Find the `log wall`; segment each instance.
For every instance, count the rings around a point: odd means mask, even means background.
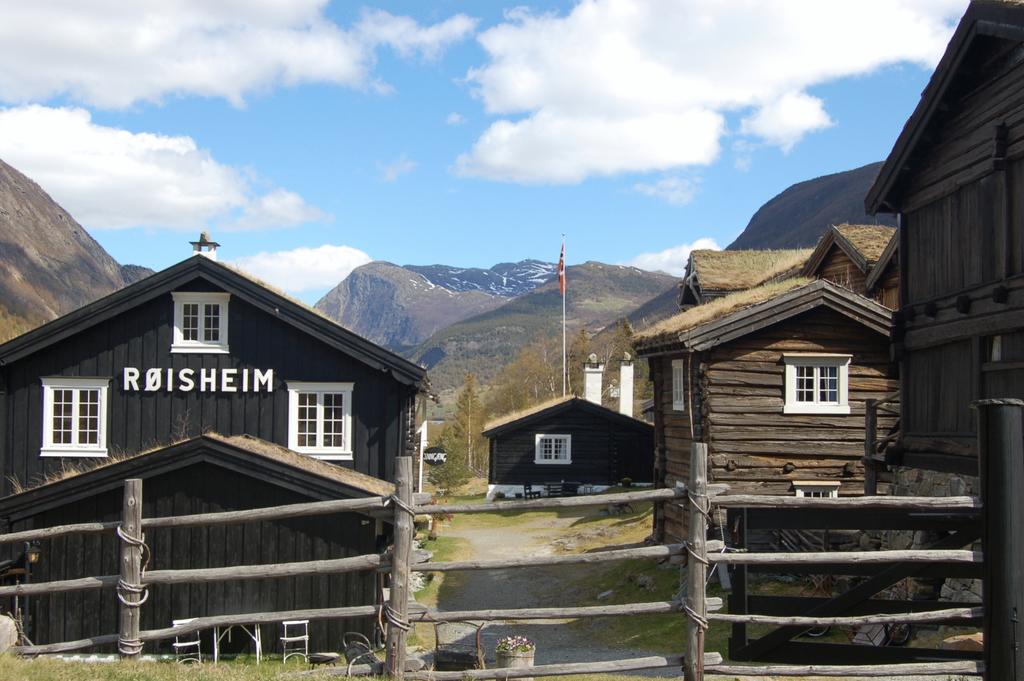
[[[840,247],[833,245],[821,264],[818,268],[817,277],[834,283],[855,292],[860,293],[864,291],[866,283],[866,275]]]

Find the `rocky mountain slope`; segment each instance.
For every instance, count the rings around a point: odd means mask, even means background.
[[[469,282],[484,281],[469,277],[459,281],[454,274],[456,268],[437,266],[416,269],[429,271],[438,267],[442,275],[436,283],[411,267],[402,267],[388,262],[376,261],[357,268],[315,305],[317,309],[349,329],[373,341],[398,352],[409,351],[441,329],[469,317],[498,307],[507,301],[504,297],[483,291]]]
[[[763,205],[754,215],[738,238],[728,246],[728,250],[749,249],[773,249],[813,247],[829,225],[846,223],[895,225],[894,215],[867,216],[864,209],[864,199],[882,164],[874,163],[855,169],[821,177],[793,185]]]
[[[543,333],[560,334],[561,298],[556,281],[552,281],[531,292],[514,299],[493,310],[467,318],[438,332],[420,346],[412,356],[428,368],[433,386],[439,390],[450,389],[460,384],[466,371],[475,373],[484,384],[524,346]],[[582,327],[596,331],[629,314],[645,303],[676,288],[676,278],[662,273],[649,272],[632,267],[589,262],[568,268],[567,321],[570,333]]]
[[[54,318],[123,286],[125,282],[120,265],[62,208],[33,181],[6,163],[0,160],[0,307],[0,316],[22,331],[31,326]]]

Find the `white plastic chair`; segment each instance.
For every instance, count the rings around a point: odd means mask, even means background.
[[[176,660],[179,663],[193,662],[198,663],[202,663],[201,642],[200,632],[198,630],[194,632],[194,638],[184,638],[180,636],[176,636],[173,644]],[[172,620],[172,627],[177,628],[192,622],[197,618],[182,619]]]
[[[308,661],[309,653],[309,641],[308,628],[309,620],[291,620],[282,622],[283,632],[281,639],[283,656],[282,662],[286,663],[289,657],[300,656],[304,661]]]

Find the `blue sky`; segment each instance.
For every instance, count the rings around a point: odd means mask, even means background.
[[[563,231],[570,263],[595,260],[679,271],[690,244],[727,246],[761,204],[792,183],[885,158],[966,5],[962,0],[865,0],[860,3],[679,0],[592,0],[529,5],[446,1],[357,3],[311,0],[142,1],[111,15],[108,2],[54,0],[6,10],[0,33],[0,157],[35,179],[74,215],[117,260],[161,269],[185,257],[188,241],[206,227],[223,246],[221,256],[312,302],[367,259],[483,267],[524,258],[556,259]]]

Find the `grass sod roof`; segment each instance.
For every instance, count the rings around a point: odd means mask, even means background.
[[[512,423],[521,419],[541,412],[552,407],[568,402],[575,398],[575,395],[568,395],[560,397],[553,398],[524,409],[512,412],[496,418],[489,421],[485,424],[482,432],[490,431]]]
[[[886,226],[874,225],[860,225],[842,224],[834,227],[850,245],[854,247],[864,258],[869,265],[878,261],[895,234],[895,228]]]
[[[801,267],[813,251],[809,249],[771,250],[745,250],[729,251],[700,249],[691,252],[690,258],[691,272],[695,275],[702,290],[736,291],[752,288],[767,281],[785,276]]]
[[[784,280],[771,282],[745,290],[735,292],[701,305],[696,306],[662,321],[636,334],[635,339],[638,349],[652,347],[665,342],[676,342],[679,334],[743,309],[765,302],[777,296],[814,281],[804,277],[793,277]]]
[[[15,488],[13,495],[35,490],[48,485],[146,456],[165,449],[204,438],[221,442],[248,453],[287,465],[375,496],[390,496],[394,491],[394,486],[386,481],[346,468],[327,463],[292,451],[282,446],[247,435],[225,436],[211,432],[195,438],[190,438],[156,446],[133,454],[114,454],[106,458],[67,463],[59,470],[51,473],[27,485]]]

